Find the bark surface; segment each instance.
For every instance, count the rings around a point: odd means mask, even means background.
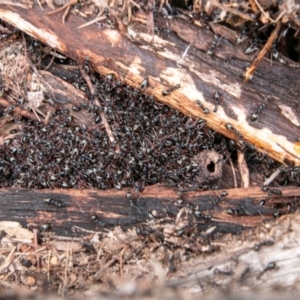
[[[112,73],[121,80],[139,89],[143,79],[148,78],[149,82],[146,92],[153,95],[160,101],[190,116],[204,118],[211,128],[237,141],[242,145],[246,143],[252,144],[278,161],[290,164],[299,165],[300,144],[297,140],[300,134],[299,104],[296,97],[300,92],[298,81],[300,70],[298,65],[287,60],[285,64],[265,58],[258,67],[251,81],[243,84],[243,75],[252,58],[245,54],[246,44],[236,45],[236,33],[219,25],[212,25],[213,30],[223,36],[213,51],[212,55],[207,54],[214,41],[214,33],[205,27],[200,27],[179,18],[174,18],[168,22],[170,33],[160,37],[147,34],[145,26],[141,23],[133,24],[126,33],[121,34],[118,30],[99,28],[95,25],[84,28],[77,28],[85,22],[81,17],[70,15],[65,25],[61,23],[61,13],[47,16],[48,8],[43,11],[37,6],[28,10],[19,7],[3,6],[0,10],[0,17],[32,36],[58,50],[82,64],[88,57],[94,70],[106,75]],[[266,106],[256,121],[252,121],[251,117],[264,102]],[[221,94],[217,112],[214,112],[216,91]],[[163,97],[162,92],[178,84],[180,88],[171,92]],[[197,100],[201,102],[202,108],[197,105]],[[204,113],[205,108],[209,110],[209,114]],[[162,19],[158,23],[166,21]]]

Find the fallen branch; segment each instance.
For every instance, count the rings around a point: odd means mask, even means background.
[[[120,79],[130,85],[139,88],[144,79],[148,77],[149,85],[145,92],[153,95],[160,101],[180,111],[189,116],[205,119],[211,128],[232,139],[236,140],[242,146],[246,144],[253,144],[258,150],[266,153],[277,161],[288,164],[300,165],[300,143],[296,141],[300,134],[300,120],[293,110],[296,99],[293,95],[300,94],[300,88],[298,84],[299,69],[289,65],[284,65],[277,62],[270,63],[267,59],[263,59],[256,72],[251,82],[246,85],[242,83],[241,77],[250,59],[244,54],[242,45],[238,46],[223,38],[214,50],[212,57],[206,54],[213,41],[213,34],[207,30],[188,23],[180,19],[172,19],[169,25],[171,30],[184,40],[175,37],[168,41],[155,35],[153,48],[152,43],[152,35],[142,32],[136,32],[131,28],[128,32],[130,39],[123,36],[116,30],[108,29],[95,31],[93,26],[81,29],[76,29],[83,21],[77,16],[70,16],[69,20],[65,25],[61,24],[59,14],[41,16],[39,9],[35,7],[28,12],[16,7],[0,9],[0,17],[43,42],[64,53],[82,64],[88,56],[93,69],[105,75],[112,73],[116,75],[116,80]],[[266,97],[270,100],[256,121],[252,121],[251,116],[264,101]],[[176,64],[181,58],[188,45],[192,45],[180,67]],[[215,91],[221,95],[217,112],[213,112],[215,105]],[[163,92],[179,84],[180,88],[172,91],[166,96],[162,96]],[[290,86],[290,92],[286,93],[286,86]],[[202,108],[197,105],[196,101],[200,101]],[[208,110],[213,113],[205,114]]]
[[[44,224],[48,224],[57,235],[71,236],[80,234],[72,230],[73,226],[87,230],[96,230],[100,228],[120,225],[124,227],[140,224],[150,220],[174,220],[179,218],[181,208],[185,210],[185,214],[200,232],[204,232],[210,228],[215,227],[213,234],[229,232],[236,233],[241,230],[259,225],[265,220],[271,220],[280,216],[294,211],[299,205],[295,198],[300,196],[299,188],[291,187],[278,190],[255,188],[240,188],[221,191],[208,191],[204,192],[194,191],[184,192],[157,186],[146,187],[143,193],[136,194],[130,190],[117,191],[113,190],[102,191],[88,190],[63,190],[57,189],[53,190],[15,189],[1,189],[0,196],[1,209],[0,216],[0,221],[10,220],[18,222],[25,226],[29,224],[35,224],[35,228],[40,229]]]

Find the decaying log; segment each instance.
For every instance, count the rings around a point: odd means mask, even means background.
[[[11,219],[20,221],[24,224],[33,219],[40,223],[35,226],[45,225],[45,218],[53,217],[53,232],[68,236],[64,237],[47,233],[42,246],[33,243],[34,234],[25,229],[14,228],[10,222],[0,222],[2,253],[11,253],[11,257],[1,264],[1,276],[9,276],[8,266],[13,265],[23,281],[29,277],[35,280],[37,287],[55,292],[64,279],[61,272],[72,273],[73,268],[67,262],[72,261],[76,267],[77,274],[89,274],[90,281],[83,289],[96,293],[89,284],[94,281],[100,291],[108,291],[107,280],[114,284],[114,289],[119,293],[123,291],[124,277],[139,278],[129,291],[140,298],[145,293],[155,295],[154,281],[164,287],[162,291],[164,296],[169,288],[172,292],[185,290],[187,296],[207,294],[211,300],[213,292],[240,292],[253,294],[253,289],[258,288],[260,292],[265,292],[272,287],[285,289],[298,287],[299,263],[299,213],[283,216],[276,220],[265,222],[256,228],[252,228],[237,235],[228,234],[220,235],[219,224],[216,219],[220,214],[220,210],[227,208],[233,203],[243,202],[237,197],[249,195],[248,211],[253,212],[254,206],[249,205],[251,201],[257,202],[261,196],[262,191],[257,189],[249,190],[229,190],[227,195],[214,209],[215,213],[211,219],[194,216],[197,226],[189,226],[185,219],[192,207],[191,203],[198,203],[209,210],[212,202],[212,196],[191,192],[181,195],[185,203],[171,202],[173,196],[177,195],[176,191],[155,188],[145,191],[135,203],[139,205],[134,208],[127,197],[119,191],[117,197],[112,197],[113,192],[102,193],[87,191],[80,191],[68,198],[68,191],[64,190],[60,194],[52,192],[53,199],[71,206],[57,207],[42,200],[47,195],[40,190],[35,194],[27,190],[5,190],[1,200],[1,207],[6,211],[14,211]],[[168,211],[177,213],[176,218],[166,217],[157,220],[153,218],[148,222],[152,225],[147,227],[139,223],[124,232],[118,227],[95,231],[101,224],[88,224],[89,217],[84,211],[85,207],[93,205],[94,213],[103,213],[102,222],[107,215],[111,219],[120,220],[121,213],[112,215],[108,210],[119,212],[123,209],[123,217],[128,219],[137,214],[142,218],[150,208],[152,215],[154,209],[160,209],[161,196],[166,202],[162,204]],[[247,216],[232,216],[225,213],[228,223],[227,232],[237,232],[239,228],[247,226]],[[35,260],[38,255],[45,268],[49,259],[47,272],[41,272],[39,267],[31,269],[22,267],[20,259]],[[280,204],[290,197],[290,201],[299,195],[299,191],[285,188]],[[90,226],[90,231],[84,228],[84,238],[76,225],[80,223],[86,227]],[[8,288],[12,286],[9,282],[0,279],[0,284]],[[84,258],[84,263],[76,264],[78,256]],[[261,212],[260,220],[266,219],[265,210]],[[93,253],[88,261],[86,254],[87,249]],[[272,196],[271,201],[275,207],[277,199]],[[215,232],[219,236],[218,240],[212,238]],[[55,263],[54,257],[59,258],[59,264]],[[80,281],[82,277],[78,275],[75,282]],[[132,215],[124,216],[131,211]],[[77,205],[75,210],[71,205]],[[74,232],[70,233],[72,225]],[[195,236],[197,230],[201,231]],[[18,211],[14,205],[18,205]]]
[[[277,291],[289,289],[297,291],[299,268],[299,220],[300,215],[297,213],[292,215],[283,217],[276,222],[263,225],[255,229],[229,239],[225,243],[222,251],[211,254],[205,258],[194,259],[190,262],[183,262],[180,267],[180,272],[176,274],[170,284],[172,286],[179,286],[189,290],[198,291],[205,291],[210,295],[210,291],[215,289],[223,291],[229,291],[233,293],[237,291],[249,292],[253,293],[254,288],[256,291],[265,292],[269,291],[270,287],[276,287]],[[237,298],[243,297],[241,293]]]
[[[264,58],[250,82],[243,84],[242,75],[250,62],[250,58],[244,53],[246,45],[236,45],[234,33],[219,25],[212,26],[215,32],[223,32],[223,37],[211,55],[206,54],[214,41],[213,34],[209,29],[191,24],[179,18],[175,18],[169,21],[170,34],[164,39],[155,35],[153,40],[140,23],[136,32],[133,26],[129,28],[126,36],[113,29],[97,29],[96,25],[79,29],[77,28],[84,22],[80,17],[71,15],[65,25],[61,24],[61,17],[60,13],[49,16],[44,13],[50,12],[47,8],[42,12],[38,6],[28,10],[19,7],[1,6],[0,17],[25,32],[83,64],[87,57],[95,70],[105,75],[114,73],[115,77],[139,89],[144,79],[148,78],[149,86],[144,90],[154,96],[160,101],[173,107],[190,116],[203,118],[211,128],[233,139],[238,140],[240,144],[250,143],[280,162],[289,164],[300,165],[299,152],[299,143],[297,139],[300,135],[299,105],[296,97],[300,92],[298,81],[300,71],[296,64],[287,63],[283,64]],[[261,111],[256,121],[251,121],[251,115],[256,112],[261,104],[265,104],[265,109]],[[163,97],[162,92],[180,83],[180,87]],[[218,109],[215,113],[215,92],[220,94]],[[210,114],[205,114],[206,109],[210,110]]]
[[[146,187],[143,193],[137,193],[127,190],[118,191],[112,190],[103,191],[89,190],[52,190],[6,189],[2,189],[0,195],[1,210],[0,215],[0,221],[10,220],[18,222],[25,226],[29,226],[40,229],[43,224],[50,223],[54,232],[60,235],[75,236],[82,234],[73,228],[81,228],[85,230],[98,230],[103,227],[119,225],[125,227],[143,223],[148,220],[155,219],[174,222],[182,208],[187,214],[192,226],[196,226],[198,232],[205,232],[210,229],[212,235],[222,233],[237,233],[246,228],[257,226],[265,220],[269,220],[294,211],[298,206],[298,202],[295,197],[299,197],[300,193],[299,189],[291,187],[278,190],[263,191],[259,188],[241,189],[233,189],[221,191],[197,191],[179,192],[175,189],[169,189],[157,186]],[[264,205],[260,202],[264,200]]]

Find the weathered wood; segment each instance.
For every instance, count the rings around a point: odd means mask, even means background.
[[[113,190],[102,191],[88,190],[56,190],[1,189],[0,196],[1,209],[0,214],[0,221],[8,220],[18,222],[24,225],[39,228],[46,223],[50,223],[54,232],[60,235],[72,236],[81,235],[74,230],[75,226],[87,230],[96,230],[102,227],[120,225],[126,227],[152,219],[175,219],[181,208],[185,208],[190,216],[191,226],[196,226],[200,233],[214,227],[213,234],[220,233],[237,233],[246,228],[257,226],[265,220],[269,220],[290,212],[298,208],[298,201],[294,198],[300,196],[300,189],[292,187],[281,189],[281,195],[265,192],[258,188],[225,190],[229,195],[221,197],[223,191],[209,191],[201,192],[197,191],[179,192],[175,189],[169,189],[157,186],[146,187],[143,193],[137,194],[128,190],[117,191]],[[269,196],[264,205],[260,205],[261,200],[265,199]],[[51,197],[52,201],[44,200]]]
[[[41,10],[36,6],[28,11],[17,7],[3,7],[0,11],[0,17],[27,33],[76,60],[82,63],[89,56],[92,67],[103,74],[115,73],[116,77],[133,86],[138,88],[145,77],[149,79],[149,87],[145,90],[160,101],[169,105],[188,115],[205,119],[211,128],[235,140],[239,140],[240,144],[250,143],[280,162],[300,165],[299,152],[299,143],[297,139],[300,135],[298,111],[299,107],[296,97],[300,92],[298,81],[300,69],[296,65],[284,64],[264,59],[256,71],[251,82],[242,84],[242,75],[251,60],[243,53],[246,45],[236,46],[231,34],[221,40],[211,56],[205,53],[210,49],[213,39],[213,33],[208,29],[194,25],[180,19],[169,20],[171,32],[165,39],[155,36],[152,46],[152,36],[143,32],[143,26],[139,26],[140,32],[128,31],[128,37],[122,36],[118,31],[110,29],[95,30],[96,25],[78,30],[83,21],[80,17],[71,15],[65,25],[61,25],[61,14],[41,15]],[[251,114],[255,112],[261,103],[266,103],[266,108],[260,113],[257,121],[251,121]],[[213,113],[215,106],[214,94],[217,90],[221,96],[218,112]],[[167,96],[163,97],[161,92],[179,83],[180,88],[172,92]],[[211,114],[204,114],[202,109],[195,103],[198,99]],[[188,54],[183,58],[186,49]]]
[[[297,213],[292,215],[282,217],[276,222],[264,224],[256,229],[231,238],[227,236],[222,251],[210,254],[209,256],[196,258],[188,262],[182,262],[180,269],[172,279],[169,285],[183,288],[195,292],[196,286],[201,294],[204,290],[208,295],[211,290],[225,291],[232,293],[239,291],[245,293],[249,292],[253,293],[253,289],[266,293],[273,287],[277,292],[287,290],[291,291],[298,285],[299,263],[299,221],[300,215]],[[238,300],[243,296],[239,293]],[[275,298],[274,294],[271,298]]]

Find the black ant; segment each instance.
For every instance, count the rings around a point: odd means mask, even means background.
[[[176,85],[166,90],[164,90],[162,91],[162,95],[165,96],[169,95],[169,93],[175,90],[180,88],[180,84],[176,84]]]
[[[209,114],[210,112],[210,110],[209,109],[204,107],[200,100],[196,100],[196,104],[201,108],[204,114]]]

